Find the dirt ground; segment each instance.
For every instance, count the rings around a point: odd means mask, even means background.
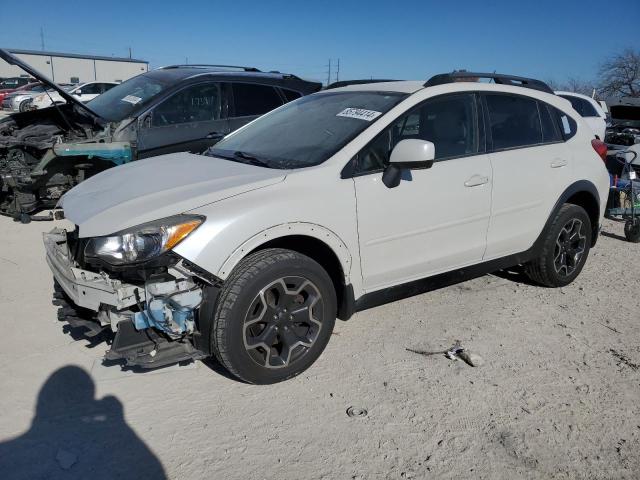
[[[637,266],[640,247],[621,240],[622,225],[609,221],[581,276],[569,287],[553,290],[529,285],[518,274],[495,274],[360,313],[347,322],[338,322],[330,345],[316,364],[300,377],[274,386],[248,386],[229,378],[212,362],[178,366],[145,373],[134,373],[100,363],[106,344],[73,339],[56,319],[56,308],[50,302],[53,283],[43,256],[40,233],[53,227],[50,223],[17,224],[0,217],[0,365],[0,476],[5,479],[70,478],[272,479],[358,479],[451,478],[508,479],[529,478],[640,479],[640,270]],[[440,355],[422,356],[406,349],[443,350],[457,341],[483,357],[486,365],[475,368]],[[345,412],[351,406],[368,410],[367,416],[349,417]]]

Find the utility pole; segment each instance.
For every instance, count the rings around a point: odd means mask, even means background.
[[[132,51],[131,47],[127,48],[129,49],[129,59],[132,59]]]
[[[340,64],[340,60],[338,57],[337,62],[337,64],[335,80],[337,83],[339,80],[339,76]]]
[[[185,65],[188,65],[189,64],[188,57],[185,57]]]
[[[327,82],[327,87],[331,82],[331,59],[329,59],[328,65]]]
[[[45,49],[44,35],[43,31],[43,27],[40,28],[41,46],[41,50],[44,51]]]

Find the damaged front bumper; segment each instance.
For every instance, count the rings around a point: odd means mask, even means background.
[[[97,273],[80,267],[71,252],[66,230],[57,228],[44,235],[46,260],[53,274],[58,287],[55,303],[62,306],[62,320],[66,320],[73,326],[81,326],[87,329],[90,337],[102,332],[113,332],[114,336],[111,348],[105,355],[106,360],[123,361],[126,365],[153,368],[187,360],[201,359],[208,355],[193,346],[193,337],[196,333],[196,319],[197,311],[203,301],[203,285],[179,263],[167,269],[165,274],[152,276],[140,284],[128,283],[110,276],[103,271]]]

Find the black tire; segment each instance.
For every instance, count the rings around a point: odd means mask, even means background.
[[[23,112],[27,111],[27,108],[30,102],[30,100],[23,100],[19,105],[18,110],[19,108],[19,112]]]
[[[627,220],[624,227],[624,233],[627,241],[634,243],[640,243],[640,218],[635,218],[632,220]]]
[[[225,282],[218,299],[214,313],[211,343],[212,351],[219,362],[233,375],[246,382],[256,384],[273,384],[293,377],[304,371],[321,355],[329,340],[334,326],[337,313],[336,293],[329,275],[319,264],[310,258],[294,251],[274,248],[262,250],[248,256],[239,263]]]
[[[551,224],[543,234],[543,242],[541,255],[525,265],[525,272],[530,279],[539,284],[549,287],[561,287],[570,284],[580,273],[587,259],[591,246],[592,230],[590,218],[582,207],[571,204],[564,204],[557,213]],[[579,227],[579,240],[569,241],[571,233],[567,228],[575,229]]]

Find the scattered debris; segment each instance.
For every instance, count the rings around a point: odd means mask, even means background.
[[[443,351],[429,351],[417,350],[406,348],[407,351],[418,354],[427,356],[436,355],[444,355],[451,360],[461,360],[473,367],[481,366],[485,363],[483,358],[479,355],[469,351],[462,346],[459,340],[457,340],[452,347]]]
[[[619,331],[613,327],[610,326],[600,322],[595,322],[610,330],[616,333],[621,334],[623,333]]]
[[[626,355],[617,351],[613,349],[610,349],[610,351],[614,357],[615,357],[619,360],[617,364],[619,367],[622,363],[623,364],[633,369],[633,370],[637,370],[640,369],[640,365],[632,362]]]
[[[351,406],[346,410],[346,414],[350,417],[364,417],[368,415],[368,411],[364,408],[352,406]]]

